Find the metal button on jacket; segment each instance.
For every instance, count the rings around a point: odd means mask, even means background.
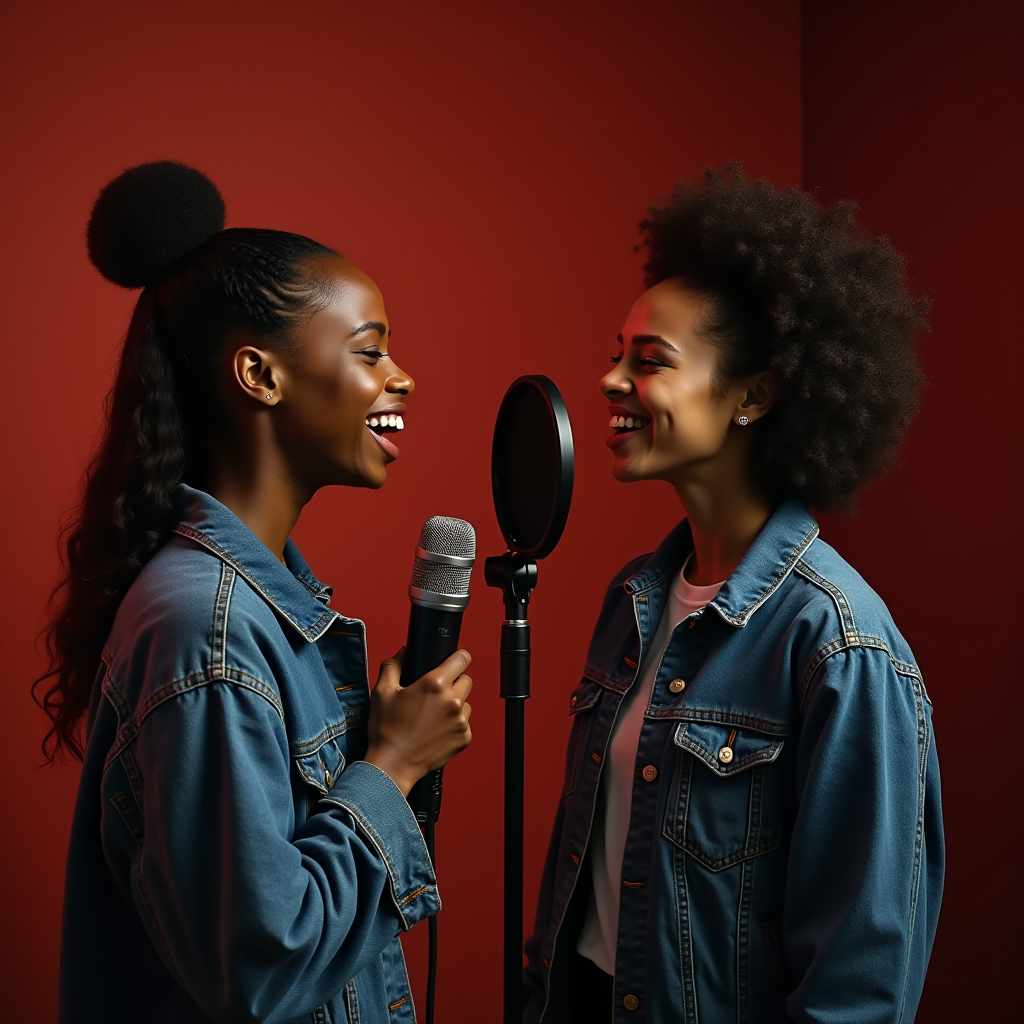
[[[633,994],[627,994],[623,999],[623,1006],[628,1010],[633,1011],[639,1008],[640,1002],[639,998]]]
[[[673,679],[668,685],[669,692],[676,694],[682,691],[685,687],[685,681],[681,679]]]
[[[656,779],[658,772],[657,768],[652,765],[646,765],[642,771],[642,776],[645,781],[650,782]]]
[[[734,754],[733,749],[729,746],[723,746],[718,753],[719,760],[723,763],[727,764],[732,761]]]

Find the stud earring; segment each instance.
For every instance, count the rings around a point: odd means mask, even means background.
[[[739,425],[744,426],[748,424],[749,420],[746,415],[741,415],[738,419]]]
[[[267,393],[267,400],[271,400],[273,399],[273,395],[271,393]]]

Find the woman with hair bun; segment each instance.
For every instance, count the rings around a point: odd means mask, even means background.
[[[641,225],[648,249],[646,290],[632,305],[601,388],[609,403],[613,473],[619,481],[663,480],[675,490],[686,516],[657,549],[619,570],[607,591],[580,682],[567,701],[572,721],[566,771],[527,956],[524,1023],[739,1024],[784,1021],[853,1024],[911,1021],[917,1011],[938,917],[944,862],[939,777],[929,701],[918,665],[879,596],[819,535],[808,507],[848,509],[857,489],[887,466],[914,411],[920,377],[911,342],[923,328],[924,303],[908,296],[900,257],[885,239],[867,237],[848,203],[823,209],[807,194],[746,178],[732,165],[696,184],[680,183]]]
[[[434,672],[402,690],[397,659],[386,661],[370,698],[363,623],[330,608],[330,588],[316,580],[289,537],[302,508],[319,488],[331,484],[378,488],[384,484],[413,383],[388,354],[390,328],[381,293],[369,278],[337,253],[301,235],[224,227],[224,206],[214,184],[194,169],[163,161],[131,168],[101,191],[87,229],[90,258],[106,278],[127,288],[141,288],[109,402],[105,437],[89,468],[81,509],[66,538],[66,569],[48,636],[51,670],[36,683],[53,724],[43,749],[84,760],[69,847],[61,954],[60,1017],[64,1022],[211,1021],[392,1022],[416,1019],[398,934],[440,909],[435,880],[423,838],[405,798],[415,781],[469,744],[469,654],[460,650]]]

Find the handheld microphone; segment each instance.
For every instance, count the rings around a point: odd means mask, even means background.
[[[436,516],[427,520],[422,529],[416,552],[409,591],[411,610],[400,684],[408,686],[439,665],[457,650],[463,613],[469,601],[469,586],[472,567],[475,559],[476,539],[472,525],[464,520]],[[420,779],[409,793],[408,801],[421,827],[438,820],[442,793],[443,770],[439,769]]]

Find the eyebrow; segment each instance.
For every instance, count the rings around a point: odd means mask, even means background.
[[[369,321],[362,324],[351,333],[350,337],[355,337],[361,334],[371,331],[376,331],[382,338],[390,336],[390,331],[383,322],[375,321]]]
[[[640,345],[649,344],[661,347],[678,354],[679,350],[673,345],[660,336],[656,335],[642,334],[633,336],[632,341],[633,345]],[[621,332],[617,337],[619,344],[625,344]]]

